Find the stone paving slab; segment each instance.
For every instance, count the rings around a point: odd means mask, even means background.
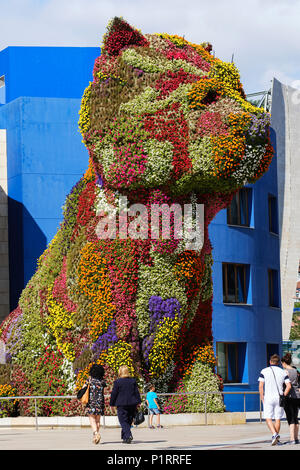
[[[250,422],[240,425],[220,425],[172,427],[165,427],[161,429],[136,428],[132,430],[134,439],[132,444],[123,444],[120,439],[120,428],[109,428],[101,429],[102,438],[100,445],[93,445],[92,440],[92,432],[89,428],[69,429],[41,429],[37,431],[33,429],[0,429],[0,450],[86,450],[118,452],[126,450],[133,454],[139,451],[168,451],[172,452],[181,451],[217,450],[270,450],[274,451],[285,450],[300,450],[300,445],[288,445],[289,435],[288,423],[283,423],[280,432],[282,445],[270,446],[270,434],[264,422]]]

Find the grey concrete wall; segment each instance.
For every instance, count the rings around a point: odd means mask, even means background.
[[[271,124],[276,133],[276,143],[278,178],[278,203],[280,247],[280,264],[282,315],[283,340],[289,339],[293,310],[294,299],[300,253],[300,219],[299,215],[300,199],[300,91],[281,83],[275,78],[273,82],[271,117]]]
[[[6,130],[0,128],[0,323],[9,313],[9,268],[8,245],[8,220],[7,197],[7,157],[6,134]]]

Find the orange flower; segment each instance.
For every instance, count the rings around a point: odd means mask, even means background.
[[[95,243],[87,243],[81,251],[81,259],[78,268],[78,288],[80,292],[84,294],[89,301],[90,318],[89,321],[89,333],[93,341],[106,331],[113,318],[115,311],[115,307],[111,301],[111,297],[110,282],[107,271],[107,262],[100,254]]]
[[[185,251],[178,256],[178,257],[174,267],[176,277],[180,280],[182,280],[187,287],[187,294],[189,299],[194,296],[196,292],[200,289],[200,285],[202,277],[204,270],[204,265],[201,261],[201,257],[195,252],[191,251]]]

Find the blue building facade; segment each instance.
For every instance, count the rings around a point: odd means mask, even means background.
[[[81,98],[85,87],[89,85],[89,80],[92,80],[92,71],[95,58],[100,55],[100,48],[92,47],[18,47],[12,46],[0,51],[0,77],[4,76],[5,86],[5,97],[2,90],[1,104],[8,103],[19,97],[76,98]]]
[[[85,171],[88,164],[88,153],[81,141],[81,136],[78,131],[78,117],[82,95],[92,78],[92,70],[95,59],[100,53],[100,48],[20,47],[9,47],[0,52],[0,75],[2,79],[0,113],[0,129],[6,129],[8,206],[10,297],[10,310],[14,309],[17,305],[20,293],[35,271],[37,260],[55,234],[62,217],[62,206],[68,193]]]
[[[91,80],[94,61],[100,54],[100,48],[9,47],[0,52],[0,79],[2,83],[0,90],[0,129],[6,129],[9,239],[10,297],[10,310],[16,307],[20,293],[35,271],[37,259],[54,236],[62,218],[62,206],[68,193],[86,170],[88,163],[88,154],[78,131],[78,113],[83,92]],[[282,335],[281,328],[279,243],[277,213],[277,166],[275,157],[268,172],[254,185],[249,185],[246,190],[236,197],[230,210],[222,210],[211,223],[209,230],[213,251],[213,328],[214,346],[218,359],[218,372],[224,380],[224,392],[239,392],[239,395],[223,394],[228,411],[244,410],[244,392],[256,392],[258,388],[257,378],[261,369],[266,366],[270,354],[281,351]],[[246,410],[259,410],[258,394],[246,396]],[[276,137],[273,132],[272,139],[275,145]]]
[[[214,288],[213,301],[213,326],[214,348],[218,358],[218,372],[224,380],[224,398],[227,409],[231,411],[244,410],[244,403],[249,411],[259,409],[259,399],[257,394],[246,393],[246,397],[242,392],[253,392],[258,390],[258,377],[260,370],[268,365],[270,355],[282,353],[282,330],[280,288],[280,243],[278,226],[277,189],[277,166],[276,153],[267,173],[253,185],[248,185],[242,192],[246,193],[247,200],[240,198],[240,208],[233,200],[234,219],[229,221],[229,209],[222,210],[211,223],[209,231],[213,250],[213,284]],[[240,297],[226,296],[226,268],[229,264],[236,277],[236,282],[230,282],[236,288]],[[271,128],[271,139],[276,150],[276,135]],[[243,290],[239,284],[239,281],[244,281]],[[237,269],[243,269],[242,275]]]

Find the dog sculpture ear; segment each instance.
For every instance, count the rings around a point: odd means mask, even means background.
[[[147,39],[136,29],[130,26],[126,21],[119,17],[115,17],[108,25],[107,32],[104,36],[103,40],[102,53],[106,53],[111,56],[118,56],[121,50],[123,50],[131,46],[149,46]]]

